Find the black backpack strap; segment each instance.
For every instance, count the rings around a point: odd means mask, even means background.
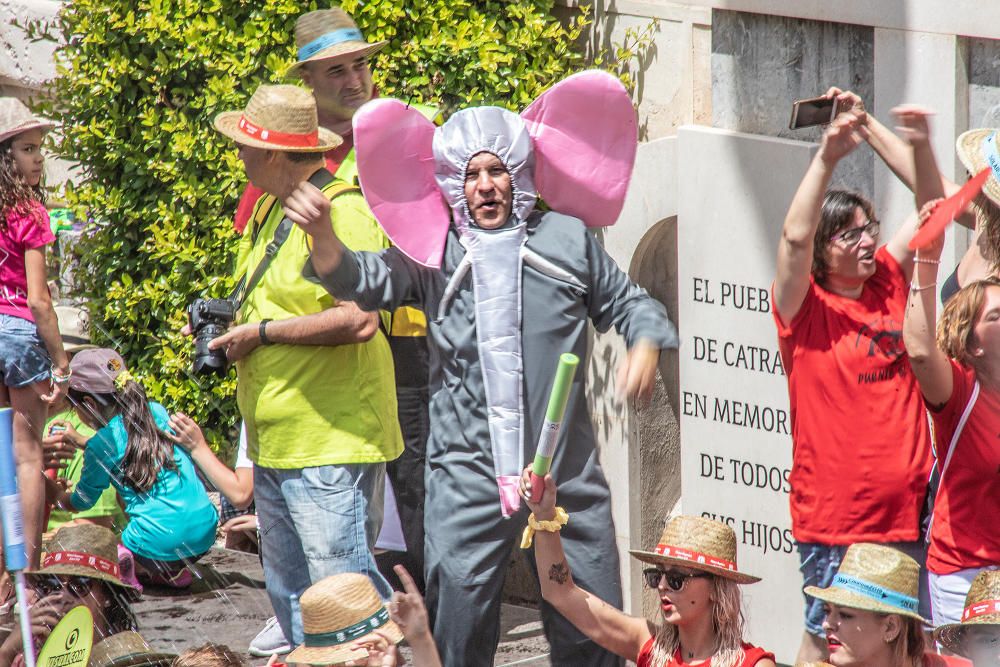
[[[241,279],[228,299],[233,302],[236,310],[240,308],[248,296],[257,286],[280,248],[287,239],[294,224],[286,215],[276,227],[273,237],[266,247],[264,256],[248,280],[246,274]],[[307,181],[321,190],[331,183],[335,178],[331,172],[324,167],[317,171]]]

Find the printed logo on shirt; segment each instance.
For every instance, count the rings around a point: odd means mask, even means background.
[[[1,298],[11,305],[15,305],[17,303],[26,301],[27,295],[25,291],[16,287],[12,289],[8,286],[0,286],[0,298]]]
[[[861,325],[856,341],[856,347],[861,348],[867,346],[867,357],[879,356],[883,358],[895,361],[903,357],[905,350],[902,339],[902,324],[890,317],[883,317],[866,324]]]
[[[905,349],[902,339],[901,323],[890,317],[882,317],[860,327],[855,343],[857,348],[862,351],[874,366],[871,370],[858,373],[857,381],[858,385],[870,384],[888,381],[907,374],[909,370],[909,366],[905,359]],[[885,364],[886,359],[889,363]]]

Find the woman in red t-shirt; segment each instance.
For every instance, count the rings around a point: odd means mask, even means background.
[[[535,542],[535,556],[543,598],[584,634],[600,646],[643,667],[775,667],[774,655],[745,642],[739,584],[754,583],[760,579],[738,571],[736,564],[736,539],[733,530],[724,524],[700,517],[678,516],[668,522],[654,551],[631,550],[633,557],[656,566],[643,571],[647,587],[657,589],[663,623],[657,625],[643,618],[629,616],[575,584],[558,532],[568,519],[565,511],[555,506],[556,488],[551,476],[545,476],[545,489],[539,504],[530,501],[530,467],[522,474],[521,493],[532,513],[522,546]]]
[[[835,667],[938,667],[968,665],[965,661],[926,652],[923,627],[926,622],[918,613],[918,598],[920,567],[916,561],[900,551],[883,545],[859,543],[848,548],[831,585],[825,588],[807,587],[805,593],[823,602],[826,615],[823,625],[829,650],[829,663]]]
[[[69,378],[69,363],[59,334],[57,320],[48,290],[44,247],[53,240],[47,212],[41,202],[42,157],[40,151],[43,135],[53,125],[34,117],[22,103],[14,98],[0,98],[0,406],[12,406],[15,415],[13,432],[18,482],[23,507],[26,548],[31,568],[39,567],[39,547],[43,527],[44,489],[42,473],[42,429],[46,419],[47,404],[63,395]]]
[[[912,369],[933,419],[940,478],[931,527],[927,561],[934,626],[960,621],[970,583],[980,571],[1000,566],[1000,534],[992,520],[1000,514],[1000,328],[1000,279],[993,277],[966,285],[948,301],[935,330],[936,306],[935,286],[944,236],[918,250],[902,333]],[[928,163],[916,162],[918,204],[930,208],[923,200],[943,194],[932,157]],[[995,172],[984,187],[998,188],[996,177],[1000,175],[1000,161],[995,133],[984,149]]]

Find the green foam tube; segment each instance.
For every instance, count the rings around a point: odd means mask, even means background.
[[[560,428],[565,412],[573,379],[579,363],[579,358],[571,353],[564,353],[560,357],[548,403],[545,421],[541,431],[531,472],[531,501],[536,503],[540,501],[544,490],[544,476],[549,472],[555,451]]]

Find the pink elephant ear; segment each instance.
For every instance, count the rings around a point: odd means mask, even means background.
[[[592,70],[573,75],[555,85],[533,102],[521,115],[533,140],[535,155],[535,186],[540,196],[553,210],[582,219],[588,227],[610,226],[615,223],[621,211],[632,174],[637,148],[637,120],[629,93],[618,79],[608,73]]]
[[[366,200],[377,220],[393,244],[418,263],[435,268],[440,268],[451,216],[434,177],[434,161],[432,146],[435,126],[416,109],[394,99],[385,98],[368,102],[352,117],[359,181]]]

